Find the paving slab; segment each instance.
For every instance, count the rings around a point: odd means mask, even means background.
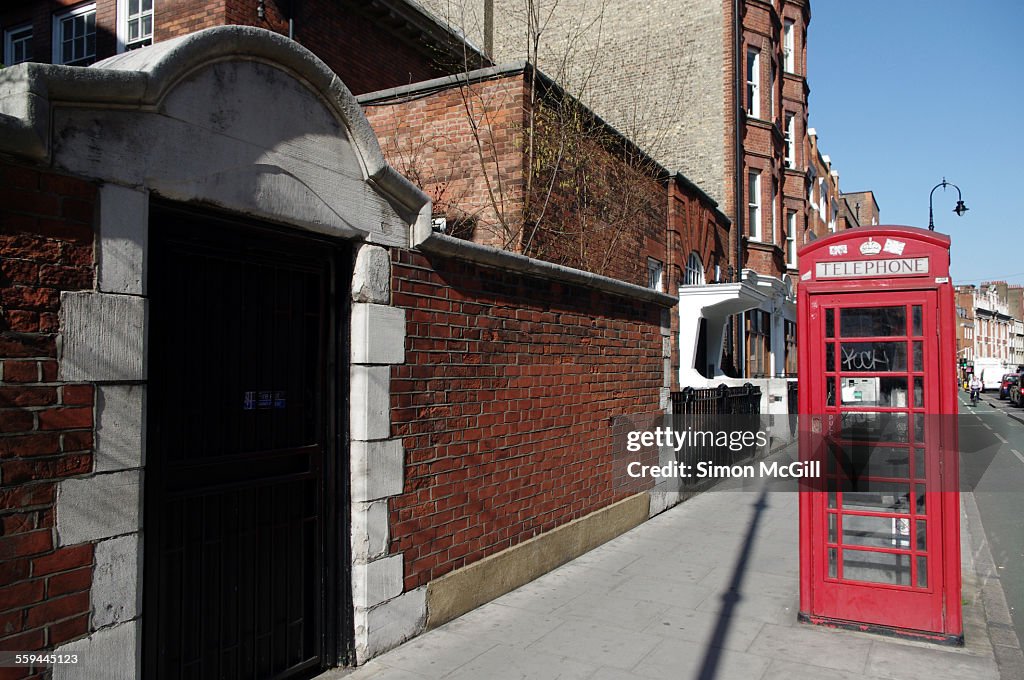
[[[795,493],[760,494],[730,491],[697,496],[587,554],[508,594],[355,669],[338,670],[322,677],[352,680],[552,679],[592,678],[596,680],[899,680],[1024,680],[1024,664],[988,554],[979,520],[968,498],[963,516],[965,648],[953,648],[798,623],[797,506]]]

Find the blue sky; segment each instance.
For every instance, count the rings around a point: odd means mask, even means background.
[[[952,212],[957,200],[955,188],[934,191],[935,229],[952,237],[952,274],[955,283],[976,283],[997,278],[1024,285],[1024,70],[1018,31],[1024,20],[1024,3],[1006,0],[982,0],[968,3],[949,0],[812,0],[808,41],[809,125],[817,130],[820,150],[831,157],[843,191],[873,190],[880,207],[882,223],[927,227],[929,191],[945,177],[960,187],[969,212],[959,218]]]

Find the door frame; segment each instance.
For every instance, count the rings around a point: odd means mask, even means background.
[[[931,571],[939,576],[935,585],[941,617],[940,630],[924,631],[895,625],[867,623],[836,618],[819,612],[822,590],[831,584],[817,579],[819,567],[824,570],[827,558],[821,538],[825,536],[825,478],[803,485],[800,500],[801,526],[800,551],[810,559],[801,559],[800,599],[801,603],[800,619],[804,621],[954,645],[963,645],[959,599],[953,604],[946,595],[960,592],[958,472],[948,467],[958,461],[948,453],[958,450],[955,428],[940,427],[937,454],[941,456],[942,477],[930,493],[933,502],[928,511],[940,530],[936,532],[929,526],[930,559],[940,558],[941,565]],[[931,315],[938,336],[934,343],[934,364],[937,368],[934,408],[925,410],[927,415],[948,413],[950,379],[942,369],[944,363],[940,354],[948,344],[941,334],[948,321],[945,317],[949,293],[943,281],[930,282],[891,279],[872,282],[871,287],[857,281],[804,282],[798,304],[798,345],[802,353],[810,352],[813,347],[820,347],[821,356],[807,354],[801,366],[813,374],[815,368],[824,369],[824,339],[817,331],[825,324],[822,307],[813,308],[812,304],[821,298],[863,295],[902,294],[902,305],[912,304],[915,294],[925,298],[931,293],[934,303]],[[810,421],[818,404],[825,404],[823,380],[801,374],[800,414]],[[802,424],[804,446],[820,438],[813,421]],[[925,328],[925,338],[932,337]]]
[[[306,674],[311,677],[333,667],[354,664],[355,646],[352,588],[350,470],[348,414],[349,390],[342,388],[348,384],[350,335],[347,321],[351,315],[351,296],[347,294],[352,274],[352,256],[349,242],[205,208],[201,209],[155,198],[150,200],[148,241],[151,248],[160,242],[172,217],[253,236],[269,242],[318,244],[329,251],[324,310],[326,327],[324,362],[325,377],[322,410],[323,460],[320,553],[316,558],[321,561],[321,600],[317,615],[320,619],[321,665]],[[141,627],[141,666],[143,677],[152,677],[152,664],[158,648],[154,625],[157,614],[152,605],[158,582],[159,550],[143,550],[141,576],[143,613]],[[146,455],[145,469],[148,479],[160,476],[164,463],[153,425],[158,421],[151,400],[144,407]],[[157,509],[162,493],[145,493],[147,485],[156,492],[155,484],[143,484],[143,523],[147,541],[152,547],[158,544],[161,520]],[[158,281],[149,267],[149,297],[168,281]],[[152,374],[150,370],[149,391],[152,387]]]
[[[856,603],[875,601],[875,606],[887,613],[872,623],[913,629],[928,630],[942,628],[944,619],[942,571],[936,557],[942,560],[941,534],[943,521],[937,490],[942,489],[938,460],[926,465],[926,517],[928,573],[927,585],[921,589],[914,582],[904,586],[828,577],[827,519],[829,515],[825,493],[812,496],[812,559],[815,596],[812,600],[809,614],[867,622],[864,616],[844,616]],[[825,309],[863,308],[867,306],[907,308],[914,304],[922,306],[922,338],[929,338],[929,328],[937,328],[937,299],[934,289],[896,292],[863,291],[823,292],[809,295],[809,304],[813,316],[817,316],[812,330],[817,337],[828,338]],[[811,369],[811,410],[822,415],[863,412],[887,412],[892,407],[862,408],[844,406],[838,391],[833,405],[826,403],[827,384],[818,378],[826,373],[825,361],[827,340],[817,343],[809,357]],[[913,378],[908,379],[906,409],[908,428],[914,421],[914,408],[923,408],[925,413],[937,411],[938,393],[938,347],[925,341],[923,364],[925,403],[919,406],[913,401]],[[914,334],[907,329],[912,320],[908,313],[901,333],[890,336],[909,343]],[[846,543],[839,543],[836,549],[840,575]],[[912,352],[907,349],[905,374],[912,374]],[[832,338],[837,350],[842,346],[844,339],[837,331]],[[925,448],[935,452],[939,450],[933,434]],[[845,515],[839,506],[835,518],[841,527]],[[837,377],[843,373],[838,362],[833,371]],[[925,625],[914,625],[925,620],[938,622]],[[908,541],[912,542],[916,534],[911,530]],[[908,439],[908,456],[914,451]],[[865,546],[864,551],[883,555]],[[848,338],[849,342],[858,342],[859,338]],[[918,567],[911,562],[911,570]]]

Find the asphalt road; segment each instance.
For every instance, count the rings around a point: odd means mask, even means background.
[[[977,407],[972,407],[967,393],[960,392],[961,479],[972,486],[992,555],[1000,575],[1002,584],[1019,639],[1024,641],[1024,421],[1024,409],[1009,406],[1006,401],[999,401],[993,392],[986,393]]]

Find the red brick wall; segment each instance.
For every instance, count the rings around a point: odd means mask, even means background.
[[[293,4],[298,10],[293,27],[295,40],[313,52],[338,74],[349,89],[357,94],[404,85],[466,70],[463,60],[445,56],[448,50],[435,46],[423,46],[418,35],[397,35],[382,22],[356,11],[359,2],[340,2],[336,0],[304,0]],[[264,19],[258,18],[255,0],[221,0],[225,13],[225,23],[255,26],[288,35],[288,0],[266,0]]]
[[[154,41],[158,42],[208,28],[225,24],[225,0],[154,0]],[[255,12],[255,2],[251,2],[253,12]]]
[[[524,77],[520,74],[474,84],[465,88],[452,88],[400,103],[386,103],[364,106],[364,111],[380,142],[383,153],[390,164],[432,198],[434,215],[447,217],[452,235],[505,249],[515,250],[521,218],[524,185],[522,132],[524,125],[525,88]],[[467,109],[473,110],[478,132],[474,133]],[[477,145],[478,138],[481,144],[482,157]]]
[[[658,409],[662,373],[660,308],[561,284],[441,258],[430,258],[403,249],[393,254],[394,304],[407,309],[406,365],[392,368],[392,435],[402,437],[406,452],[406,490],[390,503],[391,550],[404,552],[407,590],[601,508],[619,498],[611,486],[611,417],[653,415]]]
[[[552,106],[539,115],[535,145],[538,170],[532,188],[532,209],[526,209],[527,127],[530,119],[526,111],[528,80],[521,73],[477,83],[463,89],[454,87],[396,103],[380,102],[363,108],[380,141],[385,157],[395,168],[434,199],[434,214],[448,218],[450,233],[461,238],[640,285],[647,286],[647,256],[666,263],[666,191],[652,164],[641,159],[627,160],[609,131],[588,121],[579,129],[554,129],[563,119],[578,123],[587,114],[555,113]],[[547,126],[549,114],[557,123]]]
[[[526,211],[523,233],[523,252],[535,258],[607,276],[645,287],[648,283],[648,257],[667,263],[666,243],[667,211],[666,189],[659,175],[663,170],[652,162],[622,147],[621,139],[590,119],[587,110],[565,99],[546,104],[538,116],[534,141],[536,172],[532,182],[531,207]],[[525,153],[520,151],[525,166],[530,161]]]
[[[56,340],[60,291],[93,287],[93,226],[97,188],[83,181],[0,162],[0,301],[3,307],[0,322],[0,544],[0,650],[35,650],[50,648],[87,633],[93,558],[92,545],[56,548],[54,544],[54,506],[57,480],[92,471],[94,387],[57,382]]]

